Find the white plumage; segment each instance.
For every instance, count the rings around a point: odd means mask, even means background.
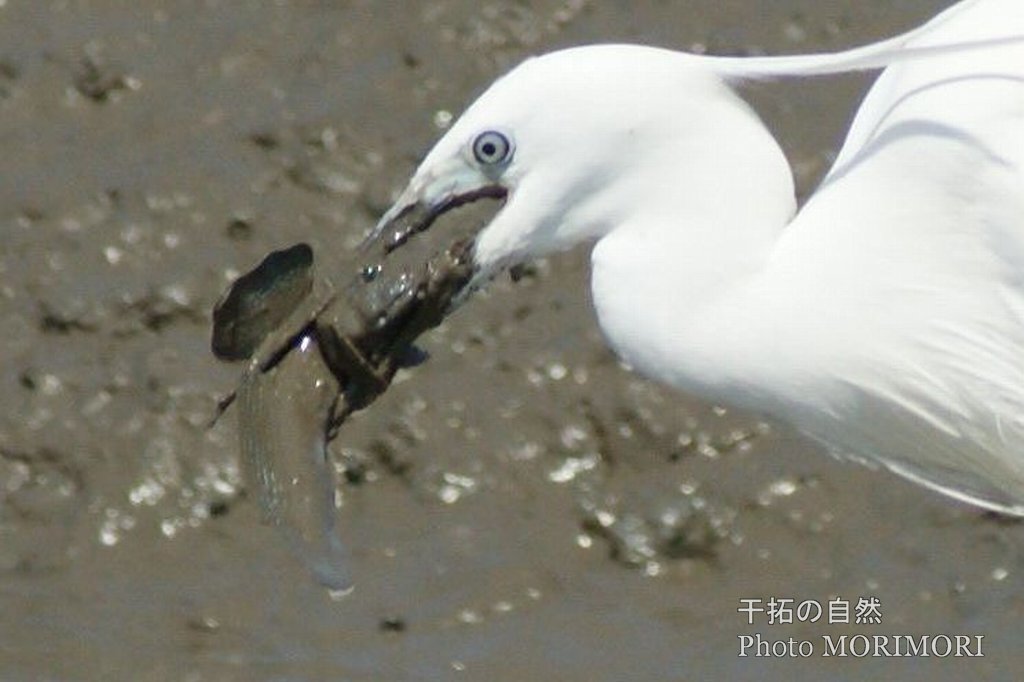
[[[578,47],[526,61],[486,91],[435,146],[382,226],[410,203],[422,200],[442,211],[451,201],[492,187],[507,192],[507,203],[478,237],[475,255],[484,277],[508,264],[594,238],[592,290],[599,321],[613,348],[638,371],[709,399],[750,409],[790,422],[838,453],[878,463],[923,484],[991,509],[1024,515],[1024,1],[966,0],[908,34],[843,54],[750,59],[703,57],[638,46]],[[797,213],[790,168],[773,137],[732,87],[745,79],[832,73],[888,65],[861,105],[835,165],[815,195]],[[510,142],[508,156],[497,163],[474,156],[473,143],[484,131],[496,131]]]

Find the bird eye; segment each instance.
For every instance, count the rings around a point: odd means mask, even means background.
[[[496,131],[490,130],[479,134],[474,141],[472,146],[474,157],[480,164],[492,166],[503,163],[511,157],[512,151],[511,143],[506,135]]]

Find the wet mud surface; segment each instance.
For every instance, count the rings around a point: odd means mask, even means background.
[[[235,414],[206,426],[240,373],[209,352],[210,311],[228,282],[276,248],[306,240],[320,258],[349,253],[383,211],[434,138],[487,82],[527,54],[588,41],[630,41],[737,54],[838,48],[893,34],[930,16],[947,2],[616,2],[560,1],[379,3],[367,2],[30,2],[0,1],[0,613],[0,680],[401,680],[1014,679],[1024,662],[1019,624],[1024,614],[1024,527],[947,501],[886,474],[833,460],[789,429],[671,392],[622,369],[601,341],[587,298],[585,250],[535,263],[518,282],[499,281],[422,341],[431,361],[405,372],[372,408],[353,417],[330,447],[338,474],[339,530],[351,554],[354,592],[332,601],[265,525],[239,473]],[[750,96],[783,142],[804,191],[826,169],[864,82],[862,78],[756,86]],[[984,658],[822,658],[825,635],[984,635]],[[881,624],[769,623],[736,611],[745,599],[828,600],[879,597]],[[816,652],[808,659],[738,658],[740,635],[812,641]]]

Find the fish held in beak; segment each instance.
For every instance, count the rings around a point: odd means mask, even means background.
[[[352,586],[347,554],[335,531],[334,474],[326,447],[352,412],[366,407],[386,390],[398,369],[408,364],[416,338],[442,321],[474,275],[472,231],[437,231],[419,238],[447,208],[412,203],[387,218],[342,271],[339,285],[331,275],[318,271],[311,246],[301,244],[271,253],[249,273],[237,279],[214,308],[211,348],[219,360],[247,362],[237,390],[221,403],[220,413],[237,401],[240,450],[247,488],[257,499],[265,522],[282,529],[286,544],[301,558],[316,580],[334,592],[343,593]]]

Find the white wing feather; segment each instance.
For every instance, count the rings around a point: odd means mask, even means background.
[[[803,340],[779,341],[779,347],[814,348],[792,362],[789,394],[782,397],[783,411],[806,432],[855,457],[879,461],[896,472],[958,498],[1001,511],[1024,515],[1024,45],[1006,45],[893,65],[881,75],[858,112],[836,163],[821,187],[787,229],[772,256],[766,280],[777,314],[799,321],[789,331]],[[908,45],[918,47],[984,40],[994,35],[1024,34],[1024,3],[1014,0],[976,0],[958,5],[913,35]],[[813,366],[814,396],[831,396],[826,402],[801,398],[799,371]]]

